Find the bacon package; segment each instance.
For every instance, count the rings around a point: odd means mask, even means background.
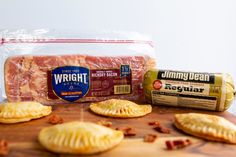
[[[69,102],[86,102],[99,101],[114,98],[133,100],[139,100],[144,98],[142,86],[143,77],[145,72],[155,67],[155,59],[153,53],[153,47],[150,41],[142,40],[136,40],[128,38],[116,39],[69,38],[54,38],[36,37],[32,35],[22,39],[22,37],[12,38],[5,37],[2,41],[1,47],[4,47],[5,52],[4,61],[2,67],[4,70],[4,80],[6,97],[9,102],[26,101],[37,101],[46,104],[55,104]],[[45,35],[45,32],[36,34]]]

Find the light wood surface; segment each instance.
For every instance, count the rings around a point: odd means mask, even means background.
[[[112,121],[113,125],[112,128],[127,126],[135,128],[137,135],[133,137],[127,138],[119,145],[113,149],[103,153],[94,155],[100,157],[110,156],[115,157],[139,157],[144,156],[149,157],[166,156],[171,157],[186,156],[190,157],[215,156],[227,156],[225,157],[235,156],[236,152],[236,145],[225,144],[223,143],[211,142],[191,137],[176,129],[173,125],[173,116],[175,113],[198,112],[218,115],[224,117],[232,122],[236,124],[236,117],[227,112],[213,112],[180,108],[161,107],[153,106],[153,110],[151,114],[138,118],[124,119],[110,118],[97,115],[91,112],[88,107],[88,104],[84,103],[85,104],[65,104],[53,106],[53,113],[62,116],[65,122],[67,122],[76,120],[96,122],[102,120]],[[63,154],[61,155],[49,152],[40,145],[37,140],[37,136],[41,128],[52,125],[47,122],[49,117],[45,117],[40,119],[34,120],[27,122],[15,124],[0,124],[0,139],[6,139],[9,143],[10,150],[8,156],[11,157],[19,156],[28,157],[32,156],[37,157],[49,156],[55,157],[59,156],[61,157],[72,156]],[[193,142],[192,146],[179,150],[169,151],[165,149],[165,141],[168,139],[177,139],[187,138],[191,138]],[[159,120],[161,124],[171,129],[171,134],[162,134],[155,131],[152,127],[148,125],[148,122]],[[153,143],[144,143],[143,138],[147,133],[156,134],[160,137]]]

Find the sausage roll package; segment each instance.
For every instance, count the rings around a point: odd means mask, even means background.
[[[207,110],[220,111],[224,111],[228,109],[232,103],[235,97],[235,90],[233,78],[229,74],[217,73],[193,72],[177,71],[169,70],[151,69],[145,74],[144,79],[143,86],[146,100],[151,103],[157,105],[164,105],[173,106],[194,108]]]
[[[39,30],[23,30],[11,31],[5,30],[1,32],[1,41],[0,45],[1,57],[1,85],[3,97],[6,97],[8,101],[12,102],[21,101],[37,101],[46,104],[53,104],[71,102],[85,102],[98,101],[115,98],[134,100],[139,100],[143,95],[142,83],[144,74],[147,70],[155,67],[155,56],[152,43],[148,38],[137,33],[117,32],[110,32],[94,33],[90,35],[83,33],[77,35],[70,32],[60,33],[54,31],[41,29]]]

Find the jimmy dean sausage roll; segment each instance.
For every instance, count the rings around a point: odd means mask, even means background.
[[[164,70],[160,70],[153,69],[145,73],[143,85],[145,96],[148,101],[153,104],[160,105],[168,105],[173,106],[188,107],[202,109],[218,111],[223,111],[228,109],[234,98],[234,85],[232,77],[228,74],[221,74],[219,73],[215,74],[211,73],[189,72],[178,71]]]

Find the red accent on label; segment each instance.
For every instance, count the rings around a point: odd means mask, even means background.
[[[90,78],[91,84],[90,89],[87,95],[88,96],[107,96],[114,95],[114,86],[117,85],[130,85],[131,87],[131,78],[132,80],[131,74],[128,76],[120,77],[120,69],[107,69],[105,70],[90,70]]]
[[[162,86],[162,82],[159,80],[155,80],[153,83],[153,87],[156,91],[157,90],[161,89]]]
[[[45,38],[39,39],[21,39],[19,38],[15,39],[7,38],[5,39],[3,38],[4,43],[92,43],[115,44],[147,44],[151,46],[152,47],[154,46],[152,41],[144,40],[134,40],[116,39],[49,39]]]

